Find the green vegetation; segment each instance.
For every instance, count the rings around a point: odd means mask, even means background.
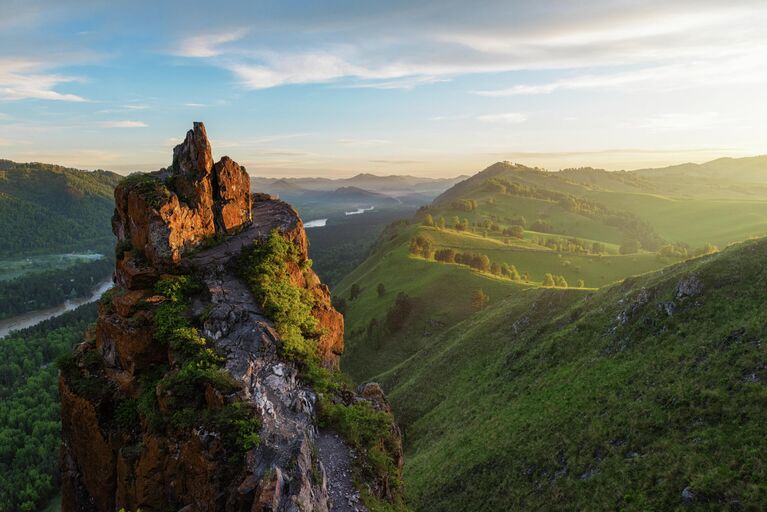
[[[312,385],[319,397],[319,414],[321,425],[337,430],[361,456],[355,460],[356,477],[358,482],[376,480],[387,481],[393,490],[400,487],[398,472],[393,460],[394,438],[390,430],[390,417],[384,413],[376,411],[367,403],[346,403],[338,397],[349,393],[347,379],[342,373],[321,367],[317,347],[317,340],[320,334],[316,320],[311,314],[315,299],[308,290],[297,287],[290,281],[289,268],[307,269],[311,261],[302,262],[297,247],[274,229],[267,239],[244,249],[241,258],[241,274],[249,285],[264,311],[274,322],[281,339],[279,350],[282,356],[297,363],[301,371],[301,377]],[[367,503],[376,504],[373,496],[366,496]]]
[[[0,512],[33,511],[41,509],[59,492],[59,448],[61,440],[60,410],[57,386],[58,372],[52,362],[82,340],[83,331],[96,317],[96,304],[89,304],[78,309],[19,332],[0,340],[0,475]]]
[[[483,509],[673,510],[688,502],[702,509],[758,510],[767,498],[766,476],[763,458],[767,445],[760,426],[767,422],[767,403],[764,338],[767,321],[762,298],[767,279],[764,270],[767,241],[760,240],[617,284],[585,297],[577,290],[549,290],[527,297],[518,295],[503,299],[436,338],[429,347],[378,377],[385,385],[406,434],[406,487],[418,510],[470,509],[481,502]]]
[[[406,436],[406,488],[417,510],[476,509],[551,509],[668,510],[689,504],[712,510],[727,508],[757,509],[765,499],[764,472],[757,454],[766,451],[757,427],[763,420],[764,350],[759,343],[765,324],[758,307],[765,242],[755,242],[718,252],[718,248],[767,231],[767,200],[747,186],[724,186],[713,180],[694,181],[688,189],[679,184],[688,179],[574,168],[556,174],[501,162],[451,188],[410,221],[391,225],[382,235],[368,258],[334,288],[334,296],[348,298],[354,285],[356,300],[345,302],[346,348],[341,365],[358,381],[382,381]],[[676,296],[676,285],[693,272],[705,282],[705,294],[695,299]],[[386,322],[396,316],[396,298],[405,296],[409,308],[394,332]],[[374,292],[380,282],[388,293],[381,298]]]
[[[114,173],[103,171],[89,172],[38,163],[20,164],[0,159],[0,223],[3,227],[3,241],[0,247],[0,256],[12,256],[82,250],[97,250],[113,243],[110,221],[114,206],[113,190],[121,177]]]
[[[154,317],[156,342],[170,345],[177,357],[176,368],[159,378],[150,372],[144,385],[145,392],[135,408],[149,418],[154,429],[167,428],[178,430],[186,430],[198,424],[209,430],[220,432],[231,457],[240,457],[248,450],[258,445],[260,424],[254,412],[239,400],[222,400],[220,407],[211,408],[205,399],[207,390],[214,390],[223,397],[237,392],[241,387],[223,367],[225,359],[216,352],[198,332],[187,316],[189,297],[200,290],[200,286],[191,275],[170,276],[157,282],[154,291],[167,299],[157,309]],[[164,398],[168,412],[164,414],[157,409],[157,393]]]
[[[0,319],[11,317],[27,312],[56,306],[68,299],[86,296],[90,294],[95,285],[109,275],[115,263],[107,258],[102,258],[83,263],[79,263],[59,270],[52,270],[31,273],[8,281],[0,281]]]

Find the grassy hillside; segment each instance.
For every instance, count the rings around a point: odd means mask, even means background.
[[[767,469],[764,464],[767,442],[761,427],[767,422],[767,350],[763,343],[767,321],[763,290],[766,284],[767,240],[759,240],[610,286],[595,293],[571,290],[550,290],[529,294],[516,294],[454,326],[404,362],[379,377],[390,394],[407,439],[406,482],[417,510],[508,510],[508,506],[527,509],[612,510],[673,510],[687,503],[706,509],[758,510],[767,500]]]
[[[709,176],[691,183],[689,196],[677,194],[665,175],[574,169],[553,173],[500,162],[449,189],[414,218],[388,227],[368,258],[335,288],[336,303],[343,299],[347,324],[347,347],[341,366],[357,380],[381,380],[391,400],[406,437],[406,485],[417,510],[665,510],[681,508],[759,510],[767,495],[761,455],[767,447],[756,426],[765,421],[767,354],[761,343],[765,327],[763,285],[767,241],[737,242],[767,232],[767,194],[741,194],[726,185],[719,195]],[[447,252],[460,256],[459,264],[439,259]],[[502,268],[512,265],[521,277],[512,279]],[[482,268],[465,264],[467,255],[472,262],[486,256]],[[557,278],[556,287],[544,286],[547,273]]]
[[[45,164],[20,164],[0,159],[0,224],[4,229],[0,251],[0,256],[96,249],[113,245],[110,222],[114,204],[113,190],[120,178],[117,174],[105,171],[88,172]]]

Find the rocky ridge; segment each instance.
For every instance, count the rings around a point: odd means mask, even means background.
[[[251,194],[246,170],[227,157],[214,164],[204,125],[196,123],[183,142],[173,150],[173,166],[153,173],[126,178],[115,190],[116,208],[112,223],[118,239],[114,290],[101,301],[98,321],[63,370],[59,385],[62,404],[62,511],[157,510],[210,511],[218,510],[279,511],[366,510],[353,486],[351,463],[356,455],[333,434],[318,432],[318,394],[302,380],[300,364],[280,357],[280,335],[237,272],[241,249],[266,239],[274,229],[297,248],[301,265],[288,265],[291,285],[306,290],[313,299],[312,313],[321,329],[316,348],[322,366],[336,371],[343,348],[343,317],[331,307],[329,290],[304,263],[308,260],[308,246],[301,219],[290,205],[263,194]],[[174,283],[178,276],[192,276],[200,284],[191,294],[182,320],[192,326],[190,337],[220,359],[220,369],[201,368],[216,378],[191,381],[188,395],[162,384],[197,370],[186,362],[183,349],[159,337],[171,296],[158,292],[157,283]],[[368,385],[357,395],[346,390],[333,401],[349,405],[364,402],[392,417],[380,387]],[[258,420],[258,442],[245,448],[233,449],[230,432],[244,425],[243,411]],[[395,493],[387,481],[363,482],[373,495],[393,501]],[[402,462],[398,429],[390,418],[397,441],[393,455],[397,472]],[[225,414],[236,414],[237,420],[226,420]]]

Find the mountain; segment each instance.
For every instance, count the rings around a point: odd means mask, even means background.
[[[759,406],[765,377],[761,294],[767,240],[738,242],[767,232],[767,196],[734,196],[731,189],[687,178],[694,195],[679,195],[662,179],[631,172],[614,173],[590,168],[550,172],[501,161],[450,188],[412,218],[389,225],[365,260],[334,288],[334,303],[345,312],[346,336],[342,367],[358,381],[377,380],[386,389],[405,436],[405,484],[411,504],[418,510],[617,510],[665,510],[697,505],[701,509],[753,508],[764,499],[764,490],[750,485],[759,473],[756,453],[764,449],[754,427],[764,420]]]
[[[74,250],[92,250],[105,245],[111,245],[113,239],[110,230],[110,220],[113,209],[113,191],[121,176],[107,171],[84,171],[52,165],[36,163],[21,164],[0,159],[0,223],[4,228],[3,242],[0,246],[0,255],[5,256],[45,252],[62,252]]]
[[[343,348],[343,317],[331,306],[329,292],[311,268],[304,226],[292,206],[263,194],[251,195],[246,171],[226,156],[215,164],[204,126],[197,122],[173,152],[172,168],[130,176],[117,185],[113,229],[118,238],[114,288],[100,300],[98,320],[81,345],[59,362],[62,429],[62,511],[149,510],[286,510],[327,511],[335,502],[341,506],[363,502],[372,509],[401,510],[401,438],[382,388],[372,382],[353,390],[337,369]]]
[[[426,178],[402,175],[379,176],[371,174],[362,173],[350,178],[333,179],[323,178],[286,178],[276,179],[272,178],[252,177],[251,184],[254,190],[261,191],[283,197],[287,195],[299,198],[303,195],[312,196],[311,192],[330,192],[339,188],[352,187],[393,197],[407,196],[413,194],[420,194],[430,200],[467,176],[461,176],[454,178]]]

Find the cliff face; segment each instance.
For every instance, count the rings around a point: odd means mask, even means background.
[[[118,238],[114,289],[101,300],[98,322],[62,369],[60,384],[63,431],[63,511],[160,510],[365,510],[354,500],[350,449],[333,434],[318,431],[318,396],[330,407],[356,407],[363,402],[388,416],[388,431],[378,444],[390,457],[397,476],[402,464],[399,434],[382,394],[369,385],[358,395],[343,387],[317,394],[302,373],[308,370],[300,361],[285,357],[280,333],[240,275],[241,250],[266,241],[274,231],[294,248],[297,257],[280,269],[309,305],[318,328],[311,340],[322,372],[335,375],[343,348],[343,317],[331,307],[329,291],[308,265],[308,246],[301,219],[289,205],[262,194],[251,195],[247,172],[227,156],[214,164],[204,126],[199,122],[173,151],[173,166],[153,173],[126,178],[116,189],[113,229]],[[397,493],[388,478],[374,477],[364,484],[372,495],[395,502]]]

